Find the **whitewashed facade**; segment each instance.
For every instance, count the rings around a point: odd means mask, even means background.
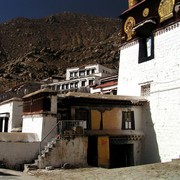
[[[115,74],[118,72],[114,69],[111,69],[103,66],[99,64],[91,64],[93,65],[89,65],[81,67],[77,67],[67,68],[66,71],[66,76],[65,80],[58,81],[51,83],[46,83],[41,86],[41,88],[49,88],[56,91],[63,93],[66,93],[70,91],[77,91],[83,88],[85,89],[90,87],[92,85],[98,84],[99,80],[102,77],[104,77]]]
[[[0,132],[10,132],[18,128],[20,130],[22,126],[22,119],[21,115],[23,103],[21,99],[19,98],[13,98],[6,101],[1,102],[0,105]]]
[[[25,133],[33,133],[37,135],[39,141],[42,141],[56,124],[57,122],[57,98],[56,93],[51,92],[51,90],[43,89],[27,95],[23,97],[24,101],[23,116],[23,121],[22,132]],[[53,137],[57,134],[53,134],[52,137]]]
[[[179,57],[180,51],[180,22],[178,17],[179,10],[176,12],[173,11],[173,17],[167,18],[170,22],[163,20],[164,25],[157,20],[157,25],[152,32],[154,39],[154,57],[144,62],[139,63],[140,42],[138,37],[132,37],[132,39],[123,43],[120,49],[119,75],[118,84],[118,90],[117,94],[120,95],[141,96],[142,95],[146,96],[149,102],[144,108],[144,131],[145,135],[144,152],[142,159],[142,163],[157,162],[159,161],[164,162],[169,161],[172,159],[180,157],[180,146],[179,142],[180,134],[180,65]],[[141,2],[127,12],[127,16],[132,15],[136,8],[143,8],[146,2]],[[163,2],[160,1],[150,5],[154,10],[159,8]],[[169,7],[177,8],[178,2],[173,1],[169,1]],[[146,23],[146,17],[138,24]],[[160,12],[153,12],[160,16]],[[139,28],[135,24],[134,29]],[[157,4],[158,8],[155,8]],[[149,9],[149,11],[153,9]]]

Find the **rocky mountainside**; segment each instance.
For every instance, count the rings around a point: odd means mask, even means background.
[[[22,18],[14,19],[6,23],[0,24],[0,80],[1,86],[0,90],[2,91],[16,84],[31,81],[38,81],[53,75],[58,75],[62,76],[64,74],[67,67],[81,66],[82,65],[97,63],[113,68],[118,68],[119,55],[118,51],[120,43],[119,29],[120,25],[118,20],[79,14],[69,13],[64,13],[40,19],[31,19]]]

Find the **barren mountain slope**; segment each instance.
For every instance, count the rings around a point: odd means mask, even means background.
[[[16,83],[31,81],[38,81],[48,77],[54,74],[59,75],[63,75],[67,67],[79,66],[89,64],[98,63],[113,68],[117,68],[118,64],[118,49],[120,44],[119,27],[120,25],[118,20],[79,14],[69,13],[65,13],[39,19],[33,19],[33,20],[22,18],[15,19],[0,25],[0,73],[1,91],[10,87]]]

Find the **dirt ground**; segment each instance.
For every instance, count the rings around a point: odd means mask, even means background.
[[[161,163],[145,165],[129,167],[125,168],[108,169],[100,168],[87,168],[71,169],[67,169],[43,170],[29,171],[28,174],[29,175],[34,178],[42,179],[47,180],[55,180],[53,179],[60,180],[102,180],[134,180],[145,180],[149,179],[152,180],[159,179],[164,180],[162,179],[175,180],[180,180],[180,160],[175,160],[177,161],[166,163]]]

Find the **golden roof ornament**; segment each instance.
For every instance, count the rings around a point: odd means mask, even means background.
[[[124,31],[127,35],[127,41],[131,39],[132,39],[132,38],[135,34],[135,30],[134,32],[133,28],[135,25],[135,19],[134,18],[130,16],[131,17],[127,17],[129,18],[125,21],[124,27]]]
[[[143,17],[147,17],[149,14],[149,8],[145,8],[143,11]]]
[[[130,8],[139,2],[137,1],[139,0],[128,0],[128,4],[129,8]]]
[[[173,10],[175,2],[175,0],[161,0],[160,5],[159,3],[158,13],[160,17],[160,22],[162,22],[172,17],[173,17]]]

